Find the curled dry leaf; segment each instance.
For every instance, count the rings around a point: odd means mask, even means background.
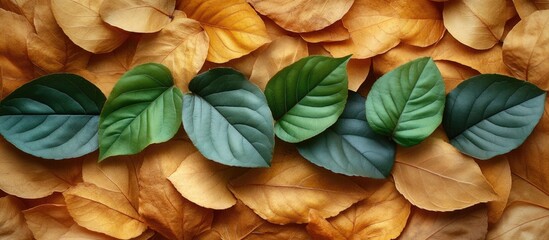
[[[506,208],[509,196],[511,189],[511,172],[509,162],[506,156],[499,156],[489,161],[477,161],[478,164],[483,174],[492,186],[498,197],[496,200],[487,203],[488,211],[488,219],[489,223],[494,223],[498,221],[502,215],[505,208]]]
[[[468,207],[480,203],[499,199],[498,197],[482,173],[475,161],[471,158],[462,154],[447,142],[440,138],[432,136],[416,146],[407,148],[402,147],[397,149],[396,160],[393,170],[393,174],[396,186],[399,192],[414,205],[421,208],[432,211],[451,211]]]
[[[317,31],[302,33],[300,35],[304,40],[310,43],[328,42],[332,42],[343,41],[349,39],[350,37],[349,31],[345,27],[341,21],[337,21],[329,26],[323,29]]]
[[[508,34],[503,46],[503,61],[509,68],[512,74],[516,77],[530,82],[545,90],[549,90],[549,36],[549,30],[546,26],[549,22],[549,10],[538,11],[521,20]]]
[[[245,0],[234,0],[230,1],[224,0],[191,0],[187,1],[183,1],[179,4],[178,9],[183,10],[189,17],[199,21],[210,38],[207,60],[216,63],[224,63],[232,59],[241,57],[249,53],[270,41],[264,23],[251,6],[246,3]]]
[[[124,0],[108,0],[102,2],[99,11],[102,20],[111,25],[130,32],[148,33],[160,31],[164,27],[171,21],[171,15],[175,8],[176,0],[159,1],[153,0],[142,0],[138,1]]]
[[[167,178],[180,166],[183,159],[197,151],[190,141],[175,140],[159,145],[154,145],[146,149],[144,161],[139,173],[139,184],[140,188],[139,197],[139,214],[141,214],[150,228],[158,232],[168,239],[190,239],[209,228],[213,218],[213,211],[211,210],[202,208],[182,197]]]
[[[0,238],[5,239],[33,239],[32,233],[29,229],[21,212],[24,206],[22,202],[18,199],[12,196],[7,196],[0,198]]]
[[[343,17],[349,10],[353,4],[354,0],[323,0],[319,1],[299,0],[247,0],[260,14],[268,16],[284,29],[294,32],[308,32],[320,30],[332,24]]]
[[[546,0],[512,0],[516,9],[517,13],[519,14],[520,18],[524,19],[525,18],[532,13],[539,10],[545,10],[549,9],[549,2]]]
[[[549,226],[549,209],[523,202],[516,202],[507,207],[500,221],[493,226],[487,234],[486,239],[490,240],[495,239],[545,239],[549,238],[549,231],[546,230]]]
[[[240,177],[230,182],[230,188],[237,198],[255,211],[258,215],[272,223],[280,224],[308,222],[308,215],[310,210],[316,210],[325,218],[337,215],[337,214],[365,197],[365,192],[348,178],[333,173],[315,166],[304,159],[293,149],[286,145],[284,151],[280,141],[273,157],[272,167],[265,169],[252,169]]]
[[[123,43],[129,35],[125,32],[117,28],[113,27],[102,21],[99,14],[99,9],[104,0],[52,0],[51,5],[53,13],[57,22],[63,31],[75,44],[92,53],[103,53],[112,51]]]
[[[506,0],[479,1],[471,0],[454,0],[445,3],[443,13],[444,25],[455,38],[462,43],[472,48],[481,50],[490,48],[497,44],[503,35],[505,24],[508,19],[505,13],[507,4]]]

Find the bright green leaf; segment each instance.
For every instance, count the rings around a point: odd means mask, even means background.
[[[488,159],[506,153],[520,146],[530,134],[540,119],[544,111],[546,93],[533,84],[502,75],[492,74],[476,76],[463,82],[447,95],[447,104],[444,114],[443,126],[450,140],[451,144],[464,153],[479,159]]]
[[[300,154],[313,163],[337,173],[353,176],[359,176],[375,178],[385,178],[390,174],[394,161],[396,148],[395,143],[385,136],[379,135],[373,132],[368,125],[366,120],[365,105],[365,98],[351,91],[344,111],[336,123],[320,134],[299,144],[298,149]]]
[[[182,92],[174,86],[171,73],[165,66],[154,63],[140,65],[125,73],[116,84],[106,102],[99,121],[99,138],[100,162],[110,156],[134,154],[141,151],[150,144],[164,142],[172,138],[180,127],[181,121]]]
[[[397,143],[403,146],[412,146],[418,144],[430,135],[441,124],[445,100],[445,88],[442,76],[431,58],[420,58],[402,65],[380,77],[374,84],[367,97],[366,104],[367,119],[368,123],[373,130],[380,134],[392,137]]]
[[[61,159],[78,157],[98,149],[97,134],[99,115],[106,98],[99,89],[82,77],[72,74],[51,74],[39,78],[20,87],[0,102],[0,133],[10,142],[23,151],[32,155],[49,159]]]
[[[215,68],[197,76],[190,82],[189,87],[193,94],[184,94],[183,119],[183,125],[193,143],[206,158],[227,165],[245,167],[265,167],[270,165],[274,148],[274,135],[272,115],[266,101],[265,97],[259,88],[248,81],[241,73],[229,68]]]
[[[275,128],[275,133],[281,139],[287,142],[296,143],[316,136],[335,123],[343,111],[347,98],[348,78],[346,70],[346,66],[350,56],[341,58],[334,58],[322,56],[311,56],[302,59],[279,71],[268,83],[265,89],[265,93],[270,108],[276,121]]]

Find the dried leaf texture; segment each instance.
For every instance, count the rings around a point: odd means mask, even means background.
[[[545,0],[512,0],[519,16],[523,19],[525,18],[532,13],[539,10],[545,10],[549,9],[549,1]]]
[[[510,205],[516,202],[524,202],[540,206],[549,209],[549,195],[542,190],[538,188],[527,180],[520,177],[514,174],[512,176],[512,188],[509,197],[509,205]]]
[[[319,30],[327,27],[343,17],[349,10],[355,0],[323,0],[319,1],[299,0],[247,0],[260,14],[268,16],[284,29],[294,32],[309,32]]]
[[[243,0],[190,0],[181,2],[177,9],[182,10],[191,18],[200,22],[208,35],[210,40],[207,60],[216,63],[224,63],[232,59],[241,57],[249,53],[270,41],[264,23],[250,5]]]
[[[18,199],[12,196],[7,196],[0,198],[0,239],[33,239],[32,233],[27,226],[23,215],[21,212],[24,206],[22,202]]]
[[[472,77],[480,74],[479,72],[467,66],[455,62],[449,61],[439,60],[435,62],[445,82],[445,92],[448,93],[456,87],[463,81]]]
[[[348,86],[349,90],[356,91],[360,88],[365,81],[369,74],[371,69],[372,61],[371,59],[350,59],[347,65],[348,81]]]
[[[337,21],[329,26],[323,29],[317,31],[302,33],[300,35],[304,40],[310,43],[328,42],[332,42],[343,41],[349,39],[350,37],[349,31],[345,27],[341,21]]]
[[[130,32],[148,33],[159,31],[169,23],[170,23],[172,14],[175,8],[176,0],[159,1],[153,0],[108,0],[102,2],[99,11],[102,20],[111,25]]]
[[[498,199],[487,203],[488,211],[488,221],[492,224],[498,221],[501,217],[505,208],[506,208],[512,184],[511,173],[509,162],[506,156],[499,156],[489,161],[477,161],[481,170],[483,174],[491,185],[498,196]]]
[[[535,205],[522,202],[517,202],[507,207],[500,221],[491,228],[487,235],[486,239],[490,240],[495,239],[545,239],[549,238],[549,231],[546,230],[549,226],[549,210],[545,208]]]

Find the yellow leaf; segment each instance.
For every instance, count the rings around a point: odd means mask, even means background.
[[[75,44],[92,53],[103,53],[112,51],[123,43],[128,36],[128,33],[109,25],[101,20],[99,13],[100,6],[104,0],[51,0],[51,7],[56,20],[63,31]]]
[[[350,37],[349,31],[345,27],[341,21],[336,21],[335,23],[323,29],[311,32],[301,33],[300,36],[306,41],[311,43],[328,42],[332,42],[343,41],[349,39]]]
[[[260,216],[270,222],[278,224],[295,223],[303,223],[308,222],[308,215],[310,210],[317,210],[323,218],[334,216],[365,197],[365,192],[348,178],[333,173],[315,166],[304,159],[294,150],[285,150],[284,145],[277,143],[278,148],[275,152],[271,168],[265,169],[252,169],[230,183],[230,188],[237,198],[252,209]]]
[[[517,202],[507,207],[500,221],[493,226],[487,234],[486,239],[490,240],[495,239],[506,239],[510,240],[521,239],[549,239],[549,231],[547,230],[549,226],[549,210],[545,208],[535,205],[522,202]]]
[[[115,192],[101,188],[89,183],[81,183],[63,192],[68,211],[76,223],[81,226],[93,231],[99,232],[116,238],[127,239],[139,236],[147,229],[147,225],[143,221],[137,212],[123,194],[119,192]]]
[[[206,59],[209,40],[207,35],[202,28],[199,22],[185,17],[184,12],[176,11],[172,22],[167,25],[158,33],[143,36],[137,46],[132,65],[137,65],[149,62],[157,62],[166,66],[171,70],[176,86],[186,92],[190,81],[202,67]]]
[[[21,212],[24,206],[22,202],[18,199],[12,196],[7,196],[0,198],[0,239],[19,239],[24,240],[29,239],[33,239],[33,236],[26,223],[23,215]]]
[[[549,10],[542,10],[532,14],[522,20],[510,31],[505,40],[503,47],[503,61],[508,66],[515,77],[531,82],[544,90],[549,90],[549,82],[548,78],[549,74],[549,29],[545,27],[549,22]]]
[[[266,43],[270,41],[264,23],[251,6],[246,3],[245,0],[191,0],[187,1],[182,1],[177,9],[183,10],[189,17],[199,21],[202,25],[208,35],[210,40],[207,60],[216,63],[223,63],[233,59],[241,57],[251,52]]]
[[[452,211],[458,209],[462,209],[482,202],[486,202],[499,199],[496,194],[482,173],[479,167],[473,159],[462,154],[451,145],[442,139],[435,137],[431,137],[416,146],[407,148],[401,147],[397,148],[396,160],[392,172],[398,191],[415,206],[428,210],[435,211]]]
[[[520,17],[521,18],[525,18],[532,13],[539,10],[545,10],[549,9],[549,2],[546,0],[513,0],[514,5]]]
[[[196,150],[190,141],[175,140],[158,145],[153,145],[145,150],[145,157],[139,173],[139,184],[140,188],[139,197],[139,212],[146,221],[150,228],[158,232],[168,239],[191,239],[196,235],[209,228],[213,217],[213,211],[211,210],[202,208],[182,197],[167,178],[172,174],[186,157],[196,152]]]
[[[511,174],[510,166],[507,157],[503,156],[499,156],[489,161],[477,161],[481,170],[483,174],[491,185],[498,196],[498,199],[487,203],[488,209],[488,220],[491,224],[497,222],[500,218],[507,204],[512,185]]]
[[[445,3],[443,13],[444,25],[448,30],[457,40],[466,45],[475,49],[482,50],[491,48],[498,43],[502,36],[507,18],[505,13],[507,4],[505,0],[480,1],[470,0],[454,0]]]
[[[355,0],[322,0],[318,1],[300,0],[248,0],[249,3],[260,13],[267,16],[275,21],[279,25],[285,29],[294,32],[307,32],[316,31],[327,27],[343,17],[349,10],[354,1]]]
[[[285,67],[309,55],[307,45],[304,41],[298,38],[294,38],[289,36],[285,36],[276,39],[268,45],[266,49],[261,52],[255,61],[250,77],[250,81],[256,84],[262,89],[264,89],[269,80],[279,71]]]
[[[155,32],[159,31],[169,23],[170,23],[172,14],[175,8],[176,0],[170,0],[159,1],[155,0],[141,0],[137,1],[125,0],[108,0],[102,2],[99,11],[100,16],[106,23],[130,32],[147,33]]]

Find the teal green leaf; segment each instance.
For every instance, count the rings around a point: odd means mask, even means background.
[[[336,58],[321,56],[311,56],[302,59],[279,71],[268,83],[265,89],[265,94],[270,108],[276,121],[274,134],[284,141],[294,143],[303,141],[319,134],[336,122],[343,111],[347,98],[348,78],[346,68],[347,63],[350,57]]]
[[[302,142],[298,144],[298,149],[300,154],[311,162],[334,172],[352,176],[358,176],[374,178],[385,178],[390,174],[395,158],[396,144],[387,137],[374,133],[367,124],[365,109],[365,98],[354,92],[350,92],[345,109],[336,123],[320,134],[308,140]]]
[[[184,94],[183,109],[183,125],[192,142],[205,157],[222,164],[243,167],[265,167],[270,166],[274,148],[274,141],[273,118],[264,96],[260,89],[248,81],[241,73],[229,68],[214,68],[195,77],[189,84],[189,89],[192,93]]]
[[[444,116],[443,125],[452,145],[462,152],[475,158],[484,160],[510,151],[521,145],[531,133],[543,114],[546,93],[533,84],[510,77],[496,74],[486,74],[473,77],[463,82],[448,94]]]
[[[63,73],[43,76],[20,87],[13,92],[0,102],[0,133],[10,142],[22,151],[32,155],[48,159],[62,159],[79,157],[96,150],[98,146],[97,131],[100,111],[105,101],[105,97],[99,89],[82,77],[72,74]]]
[[[100,116],[99,127],[99,146],[100,152],[99,161],[111,156],[137,154],[150,144],[164,142],[170,139],[175,135],[181,124],[182,92],[174,86],[172,76],[168,68],[162,65],[153,62],[137,66],[123,75],[117,82],[107,100]]]
[[[374,84],[367,97],[366,103],[367,119],[369,126],[377,133],[392,137],[394,141],[403,146],[412,146],[418,144],[430,135],[441,124],[445,100],[445,88],[443,79],[437,67],[431,58],[419,58],[398,67],[379,78]]]

